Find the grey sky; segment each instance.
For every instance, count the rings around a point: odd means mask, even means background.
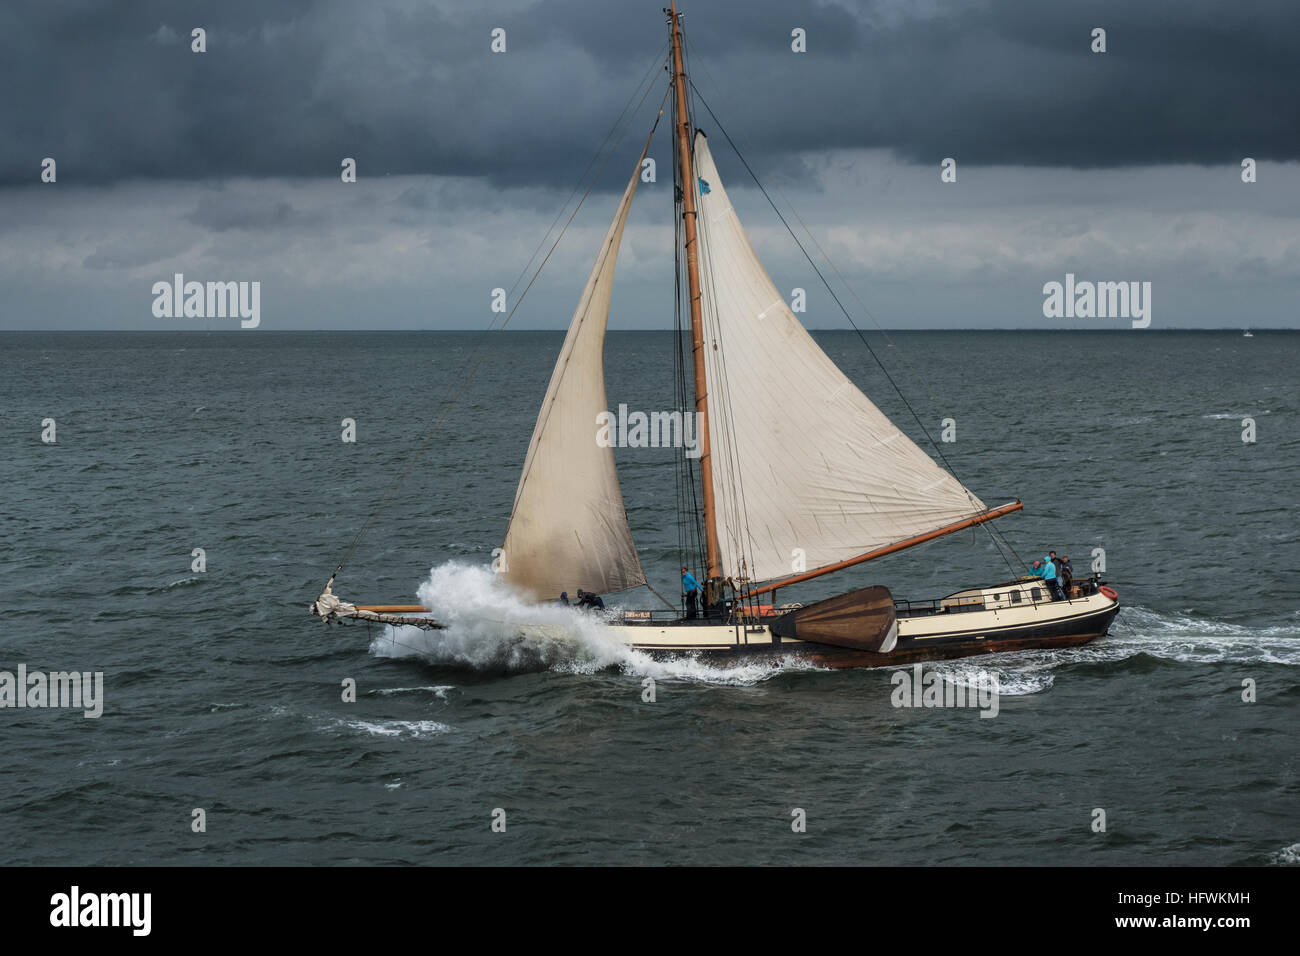
[[[512,284],[624,103],[667,39],[659,2],[339,2],[10,2],[0,13],[0,88],[6,90],[0,164],[0,328],[235,328],[216,320],[154,318],[150,286],[168,278],[260,280],[263,328],[476,328],[488,323],[490,289]],[[817,3],[698,0],[684,4],[693,79],[766,184],[781,189],[884,327],[990,326],[1124,328],[1123,320],[1045,320],[1041,285],[1065,277],[1153,282],[1153,326],[1296,326],[1300,272],[1300,8],[1294,2],[954,2]],[[642,184],[620,258],[613,327],[665,327],[671,319],[671,187],[665,126],[654,141],[660,182]],[[651,114],[649,101],[515,322],[522,329],[566,324]],[[831,329],[846,324],[704,110],[698,111],[738,211],[779,287],[809,289],[808,326]],[[357,157],[360,182],[339,182],[341,157]],[[957,158],[958,182],[940,183],[939,161]],[[207,53],[190,52],[191,27],[207,28]],[[39,182],[43,157],[58,160],[58,183]],[[1106,28],[1108,53],[1090,53],[1090,30]],[[1258,160],[1258,183],[1241,183],[1240,161]],[[507,53],[489,52],[492,28],[507,30]],[[808,53],[791,53],[790,30],[806,29]]]

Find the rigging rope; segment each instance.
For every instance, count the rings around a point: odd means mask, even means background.
[[[679,610],[680,606],[671,603],[651,585],[647,581],[644,586],[663,602],[669,609],[675,612]]]

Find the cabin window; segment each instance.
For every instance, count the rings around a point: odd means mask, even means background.
[[[1037,602],[1041,600],[1042,592],[1040,588],[1035,587],[1031,591],[1031,596],[1033,601]]]
[[[1022,593],[1019,591],[1010,592],[1011,602],[1013,603],[1020,603],[1022,600]]]

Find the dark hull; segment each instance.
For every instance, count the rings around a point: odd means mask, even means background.
[[[720,662],[794,658],[830,668],[861,668],[888,667],[998,653],[1080,646],[1106,634],[1120,607],[1116,604],[1104,611],[1071,620],[1009,628],[994,633],[957,635],[943,638],[900,638],[894,650],[888,653],[877,653],[809,642],[758,644],[684,652],[704,660]],[[684,651],[653,650],[647,652],[658,658],[681,657]]]

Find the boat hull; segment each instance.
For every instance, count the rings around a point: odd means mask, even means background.
[[[619,640],[656,658],[690,656],[721,662],[745,660],[794,658],[830,668],[887,667],[989,654],[1080,646],[1106,634],[1120,607],[1117,599],[1100,593],[1068,601],[1043,601],[1014,606],[955,612],[949,610],[923,617],[899,617],[897,643],[886,653],[780,637],[768,624],[685,622],[662,624],[612,622],[609,626]]]

